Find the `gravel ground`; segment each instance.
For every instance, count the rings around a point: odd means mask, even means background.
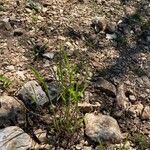
[[[69,55],[73,61],[77,59],[75,53],[79,53],[79,58],[88,63],[89,68],[92,78],[88,92],[92,93],[92,97],[104,105],[101,111],[106,114],[113,115],[112,110],[114,106],[114,99],[105,95],[101,92],[93,87],[98,77],[102,77],[115,84],[116,86],[120,83],[125,83],[125,88],[124,90],[127,96],[133,94],[136,100],[132,104],[142,103],[143,106],[150,106],[150,19],[150,0],[67,0],[6,0],[0,3],[0,74],[3,74],[11,80],[12,84],[6,93],[10,95],[14,94],[24,82],[34,79],[34,77],[30,70],[30,66],[34,66],[42,75],[48,79],[52,78],[51,72],[49,71],[54,62],[61,47],[65,46]],[[134,144],[134,134],[142,134],[146,139],[150,138],[150,124],[149,120],[143,120],[138,117],[134,119],[128,113],[122,118],[116,118],[121,128],[122,132],[127,132],[131,134],[130,139]],[[50,53],[53,58],[49,58],[49,59],[42,57],[42,53]],[[40,48],[45,45],[47,45],[43,48]]]

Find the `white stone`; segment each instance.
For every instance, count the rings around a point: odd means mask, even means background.
[[[106,34],[106,39],[111,40],[118,38],[116,37],[118,36],[114,33],[115,34]]]

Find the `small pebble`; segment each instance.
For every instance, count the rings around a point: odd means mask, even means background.
[[[118,38],[116,37],[118,36],[114,33],[112,34],[106,34],[106,39],[111,40]]]
[[[129,97],[130,101],[135,102],[136,101],[136,97],[133,95],[129,95]]]

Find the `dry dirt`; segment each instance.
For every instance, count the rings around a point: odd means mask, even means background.
[[[68,0],[6,0],[4,1],[0,1],[0,20],[8,19],[11,26],[9,29],[5,25],[0,23],[0,74],[2,74],[9,78],[12,82],[11,86],[7,90],[2,92],[12,95],[16,92],[23,83],[33,79],[34,77],[30,70],[30,66],[34,66],[45,78],[52,79],[51,70],[61,47],[65,46],[71,59],[76,61],[76,53],[78,53],[80,60],[84,60],[88,65],[91,76],[91,80],[88,92],[92,93],[92,97],[104,105],[101,111],[106,114],[112,115],[114,104],[114,98],[109,97],[93,87],[96,82],[97,77],[102,77],[115,84],[116,86],[120,83],[125,83],[125,94],[132,93],[136,98],[134,104],[141,103],[145,106],[150,106],[150,19],[150,0]],[[130,133],[130,137],[133,141],[134,134],[142,134],[146,139],[150,138],[150,122],[147,120],[142,120],[139,118],[133,119],[128,113],[122,118],[117,118],[122,131]],[[49,52],[54,54],[54,58],[48,59],[42,57],[42,50],[37,48],[46,44],[45,52],[43,53]],[[92,25],[92,23],[95,18],[102,18],[102,30],[100,31],[99,26]],[[112,39],[107,38],[107,34],[117,36]]]

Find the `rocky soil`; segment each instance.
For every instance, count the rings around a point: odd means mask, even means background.
[[[120,150],[149,150],[150,148],[150,0],[6,0],[0,2],[0,74],[8,78],[12,83],[5,89],[4,84],[0,79],[0,150],[19,150],[36,149],[59,150],[93,150],[104,149],[109,150],[113,149]],[[82,81],[82,76],[88,75],[86,82],[88,85],[82,98],[78,105],[81,112],[84,118],[83,124],[78,134],[67,140],[63,136],[60,138],[55,135],[50,133],[51,114],[48,107],[49,100],[42,86],[36,80],[34,75],[31,70],[31,66],[35,68],[42,74],[49,86],[50,97],[59,93],[52,71],[56,68],[56,62],[60,59],[59,54],[62,47],[66,50],[69,58],[72,63],[80,63],[78,70],[82,75],[80,80]],[[36,104],[30,100],[36,97]]]

